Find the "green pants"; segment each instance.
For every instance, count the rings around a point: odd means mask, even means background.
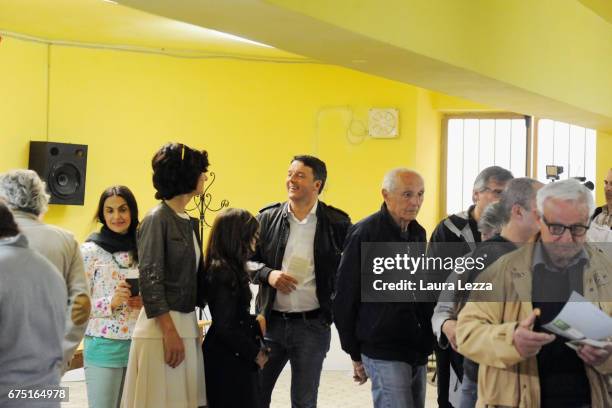
[[[120,404],[126,371],[126,367],[118,368],[112,368],[92,366],[85,364],[85,374],[89,408],[118,408]]]

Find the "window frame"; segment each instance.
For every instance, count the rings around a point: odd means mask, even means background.
[[[439,214],[441,218],[448,216],[447,201],[447,194],[448,182],[447,178],[448,164],[448,124],[451,119],[521,119],[525,120],[526,130],[526,153],[525,162],[526,164],[525,173],[527,177],[532,177],[531,174],[535,167],[531,165],[534,141],[533,128],[533,118],[529,116],[507,111],[492,111],[488,112],[464,112],[444,113],[442,119],[442,146],[441,151],[443,167],[441,172],[441,191],[440,198],[442,202],[440,209],[441,214]]]

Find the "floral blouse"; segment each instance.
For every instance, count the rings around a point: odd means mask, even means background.
[[[111,302],[117,286],[120,281],[126,279],[127,273],[130,268],[135,268],[133,257],[130,252],[119,252],[112,254],[104,250],[93,242],[85,242],[81,247],[85,270],[90,284],[92,307],[91,315],[85,335],[95,337],[101,337],[112,339],[126,340],[130,339],[140,310],[130,308],[124,303],[113,312],[111,308]]]

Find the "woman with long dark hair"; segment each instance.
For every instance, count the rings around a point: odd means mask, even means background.
[[[259,223],[248,211],[240,209],[227,209],[216,217],[210,234],[206,252],[204,296],[208,302],[212,317],[212,324],[205,338],[203,346],[207,384],[209,408],[245,408],[258,406],[258,389],[257,370],[265,365],[267,357],[262,340],[262,331],[256,318],[250,314],[250,303],[252,296],[249,286],[249,279],[246,269],[246,263],[254,251],[258,239]]]
[[[136,200],[132,192],[125,186],[118,185],[110,187],[103,191],[100,197],[95,218],[102,226],[99,232],[91,234],[81,247],[86,275],[89,279],[92,302],[91,314],[84,340],[84,362],[89,408],[113,408],[118,407],[121,396],[130,349],[131,337],[142,302],[138,293],[132,294],[126,278],[137,277],[136,231],[138,224],[138,209]]]

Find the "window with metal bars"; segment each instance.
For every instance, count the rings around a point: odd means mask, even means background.
[[[509,169],[517,177],[525,176],[527,172],[528,120],[523,116],[511,114],[501,114],[497,115],[451,116],[446,118],[447,141],[446,148],[446,210],[447,214],[455,213],[467,208],[472,204],[472,193],[474,180],[480,171],[489,166],[496,165]]]
[[[533,177],[545,183],[549,182],[546,178],[546,165],[564,166],[560,179],[571,177],[584,177],[588,180],[595,181],[596,158],[596,134],[595,130],[546,119],[539,119],[534,132],[530,130],[531,118],[522,115],[510,113],[491,113],[489,114],[471,114],[449,115],[444,118],[446,169],[444,183],[446,214],[451,214],[464,210],[472,204],[472,193],[474,180],[479,172],[486,167],[496,165],[509,169],[515,177]]]
[[[596,171],[596,134],[595,130],[547,119],[539,119],[536,126],[537,148],[535,158],[536,178],[544,183],[548,182],[546,178],[546,165],[563,166],[563,171],[559,179],[566,179],[570,177],[582,177],[595,183]]]

